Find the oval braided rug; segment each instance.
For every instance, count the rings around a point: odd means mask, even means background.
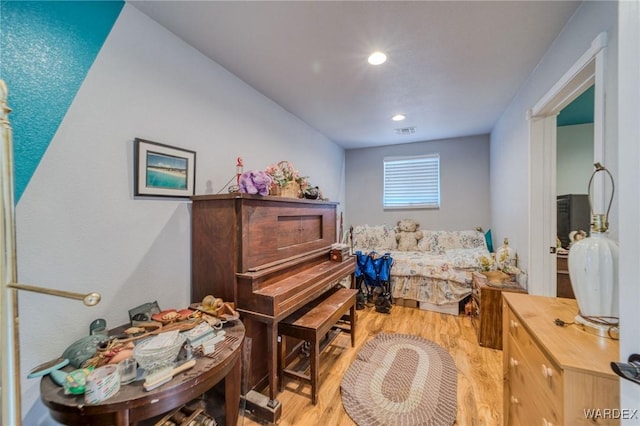
[[[456,421],[457,403],[457,371],[454,361],[447,351],[435,343],[414,335],[380,333],[373,339],[365,343],[353,363],[348,369],[341,383],[342,401],[346,411],[353,421],[359,425],[451,425]]]

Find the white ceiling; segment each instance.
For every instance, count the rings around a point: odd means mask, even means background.
[[[332,140],[348,149],[489,133],[499,117],[578,6],[576,1],[388,1],[147,1],[128,2],[207,56]],[[385,64],[374,68],[365,61],[372,50],[383,50],[389,58]],[[416,133],[409,135],[396,135],[394,129],[416,126]],[[408,117],[404,122],[392,122],[390,117],[399,111]]]

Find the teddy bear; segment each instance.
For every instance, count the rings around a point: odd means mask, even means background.
[[[271,176],[265,172],[260,170],[251,170],[243,173],[240,177],[239,182],[240,192],[250,194],[257,194],[265,196],[269,194],[269,188],[272,182]]]
[[[397,249],[400,251],[416,251],[418,247],[418,241],[423,238],[423,232],[418,229],[419,225],[420,224],[411,219],[403,219],[398,221],[396,233],[396,239],[398,243]]]

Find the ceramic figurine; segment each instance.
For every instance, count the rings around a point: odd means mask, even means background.
[[[503,269],[510,266],[514,266],[515,256],[515,251],[509,245],[508,238],[504,238],[503,245],[497,250],[496,255],[496,262],[498,269],[502,270]]]

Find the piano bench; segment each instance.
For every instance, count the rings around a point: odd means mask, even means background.
[[[285,376],[294,378],[311,384],[311,392],[312,402],[315,406],[317,399],[319,360],[320,352],[342,331],[350,332],[351,338],[351,345],[355,347],[356,315],[356,310],[355,306],[357,290],[344,288],[336,288],[329,292],[327,297],[322,297],[305,306],[278,323],[278,362],[279,392],[283,389]],[[310,375],[306,375],[296,370],[287,368],[285,336],[288,336],[310,342]],[[349,322],[349,328],[337,324],[343,318]],[[333,330],[337,331],[331,339],[321,340]]]

